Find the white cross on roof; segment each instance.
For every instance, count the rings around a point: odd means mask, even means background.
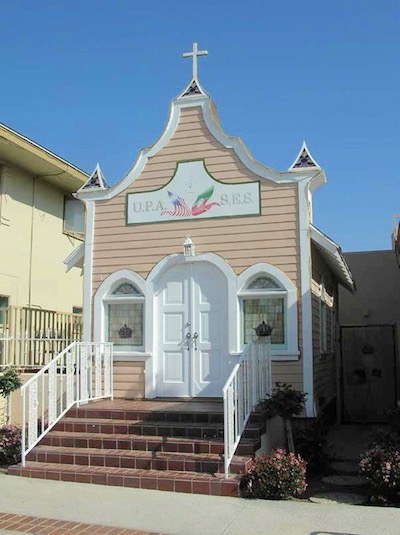
[[[198,43],[193,43],[192,52],[184,53],[182,55],[183,58],[192,57],[193,59],[193,78],[197,80],[197,60],[198,56],[203,56],[208,54],[208,51],[204,50],[200,51],[198,49]]]

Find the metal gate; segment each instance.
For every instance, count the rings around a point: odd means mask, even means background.
[[[348,422],[386,422],[388,410],[395,406],[396,398],[396,368],[394,330],[393,325],[371,325],[367,326],[341,326],[342,381],[342,397],[343,419]]]

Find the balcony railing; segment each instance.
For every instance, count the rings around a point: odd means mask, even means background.
[[[78,342],[82,340],[82,315],[25,307],[11,306],[6,308],[0,308],[0,369],[10,366],[22,369],[37,369],[47,364],[64,349],[73,342]]]

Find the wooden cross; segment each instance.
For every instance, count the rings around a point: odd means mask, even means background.
[[[192,57],[193,59],[193,78],[197,80],[197,57],[199,56],[203,56],[208,54],[208,51],[205,50],[201,51],[198,50],[198,43],[193,43],[193,45],[192,52],[188,53],[183,53],[182,56],[183,58]]]

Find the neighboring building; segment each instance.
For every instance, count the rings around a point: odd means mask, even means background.
[[[289,171],[277,172],[255,161],[240,140],[223,134],[214,103],[199,83],[194,71],[193,80],[173,102],[165,131],[151,148],[143,149],[131,171],[117,184],[108,188],[98,168],[76,196],[86,204],[87,220],[85,250],[79,249],[68,260],[69,268],[84,257],[84,325],[85,341],[114,341],[114,397],[221,397],[223,387],[245,344],[256,337],[254,329],[264,321],[272,326],[273,381],[284,381],[308,393],[306,416],[312,417],[334,402],[336,395],[335,326],[337,322],[337,287],[340,283],[353,292],[355,282],[338,246],[312,225],[312,193],[326,181],[324,172],[311,156],[304,143]]]
[[[75,269],[66,274],[63,259],[82,241],[84,230],[84,213],[82,203],[71,196],[87,179],[87,175],[76,167],[4,125],[0,124],[0,243],[2,251],[0,273],[0,307],[16,306],[52,310],[71,313],[81,311],[82,303],[82,278],[80,269]]]
[[[71,194],[87,180],[87,175],[79,169],[6,126],[0,123],[0,243],[2,253],[0,271],[0,369],[9,366],[15,366],[23,370],[40,368],[73,341],[81,339],[82,285],[82,269],[76,268],[67,274],[63,260],[84,239],[84,205]]]
[[[386,421],[388,411],[394,407],[398,398],[399,384],[399,369],[400,355],[399,351],[400,301],[400,275],[395,255],[391,249],[381,251],[366,251],[345,253],[345,258],[357,281],[357,292],[353,295],[348,292],[339,290],[339,313],[341,329],[341,350],[342,357],[340,365],[342,416],[345,421]]]

